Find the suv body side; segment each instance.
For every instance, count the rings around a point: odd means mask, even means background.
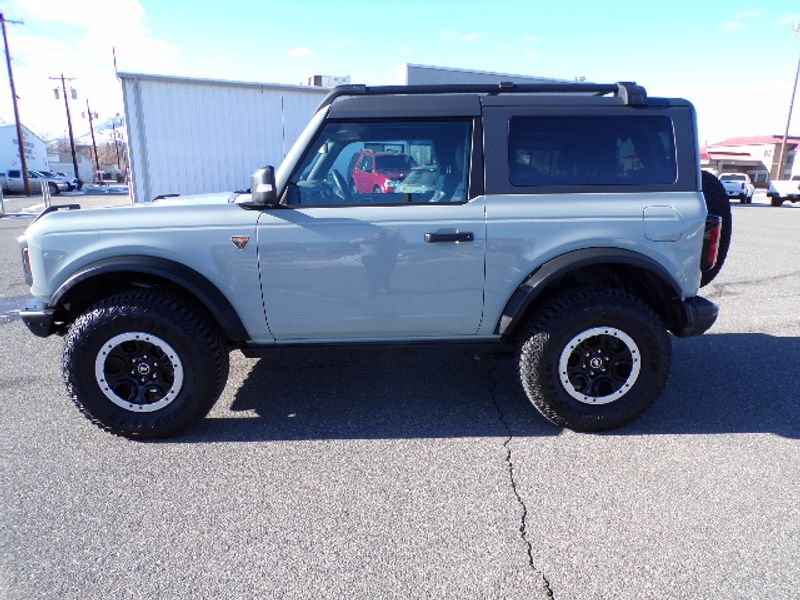
[[[276,173],[277,188],[285,194],[289,178],[324,124],[329,121],[455,118],[473,119],[468,200],[452,205],[342,206],[313,208],[279,206],[246,212],[234,204],[168,205],[151,211],[141,208],[117,209],[113,219],[101,210],[51,214],[32,226],[27,237],[36,246],[46,236],[48,248],[31,248],[35,276],[31,290],[46,306],[77,272],[108,259],[136,255],[170,260],[200,273],[225,297],[246,330],[246,342],[258,345],[286,341],[399,340],[459,337],[501,338],[499,325],[511,297],[539,270],[551,260],[589,249],[612,257],[615,251],[627,251],[658,267],[679,301],[696,295],[700,276],[698,264],[706,212],[696,175],[693,108],[684,101],[665,102],[643,110],[671,116],[678,133],[679,180],[670,186],[636,186],[602,192],[566,186],[517,188],[509,184],[508,119],[520,114],[605,114],[633,110],[614,99],[576,98],[571,108],[562,100],[499,98],[472,96],[346,98],[319,111],[311,120]],[[420,245],[422,253],[410,251],[400,258],[426,267],[437,262],[445,266],[467,261],[470,265],[453,284],[464,296],[449,294],[448,305],[463,305],[463,315],[451,311],[451,324],[436,332],[438,305],[427,293],[411,299],[413,277],[409,274],[405,287],[407,313],[419,316],[391,322],[394,315],[382,301],[354,300],[351,287],[333,271],[311,265],[332,248],[320,242],[331,235],[353,252],[339,260],[362,260],[370,250],[364,245],[356,251],[362,230],[391,222],[410,223],[404,241]],[[461,244],[422,244],[423,234],[447,226],[469,228],[475,241]],[[244,251],[230,243],[231,233],[256,238]],[[338,306],[349,307],[338,324],[327,318],[325,310]],[[292,230],[309,238],[291,238]],[[436,271],[429,271],[429,281],[435,282]],[[78,231],[69,225],[81,221]],[[260,262],[255,248],[262,249]]]

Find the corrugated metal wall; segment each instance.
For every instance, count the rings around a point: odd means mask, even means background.
[[[254,170],[267,164],[278,165],[301,131],[328,90],[320,88],[189,79],[173,77],[120,73],[126,112],[134,201],[148,201],[161,194],[177,193],[182,194],[225,191],[248,188],[250,176]]]

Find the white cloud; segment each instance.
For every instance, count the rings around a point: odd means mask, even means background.
[[[113,11],[114,28],[120,27],[128,29],[137,27],[142,33],[146,31],[142,23],[145,15],[144,7],[136,0],[116,0],[111,7],[106,0],[71,0],[67,2],[60,0],[20,0],[14,4],[14,13],[24,17],[31,18],[41,21],[61,23],[77,26],[82,28],[109,27],[109,10]]]
[[[75,135],[79,136],[88,131],[88,124],[80,116],[85,110],[87,97],[91,103],[92,110],[100,113],[101,119],[122,111],[121,86],[115,75],[112,48],[116,50],[117,64],[119,71],[137,71],[155,73],[183,73],[187,71],[186,58],[182,50],[168,41],[155,37],[146,26],[146,12],[138,0],[116,0],[111,10],[107,0],[21,0],[10,5],[5,13],[26,21],[27,27],[9,26],[9,40],[18,92],[21,118],[28,127],[42,135],[63,135],[66,128],[63,99],[59,103],[54,99],[52,89],[61,83],[48,78],[62,73],[75,79],[66,85],[77,89],[79,100],[70,100]],[[43,23],[59,24],[64,42],[41,36],[28,35]],[[0,112],[7,118],[12,114],[10,99],[0,95]],[[109,10],[113,11],[113,25],[109,25]]]
[[[314,52],[309,48],[300,46],[291,48],[287,52],[287,56],[291,58],[305,58],[314,56]]]
[[[720,25],[719,29],[727,31],[736,31],[744,29],[745,25],[739,22],[728,22]]]
[[[392,76],[390,84],[395,85],[407,85],[407,64],[400,64],[396,65],[392,71]]]
[[[475,32],[469,32],[471,33],[464,34],[459,37],[459,41],[465,43],[470,43],[476,41],[480,39],[481,35]]]
[[[522,41],[525,43],[532,43],[538,40],[537,36],[528,34],[524,34],[523,36],[522,34]]]
[[[763,12],[758,9],[750,9],[737,13],[736,18],[739,19],[754,19],[762,16]]]
[[[355,46],[356,44],[355,40],[350,38],[344,37],[342,38],[337,38],[327,41],[325,45],[330,48],[343,48]]]
[[[800,13],[793,13],[782,16],[779,20],[780,24],[785,25],[793,25],[800,22]]]

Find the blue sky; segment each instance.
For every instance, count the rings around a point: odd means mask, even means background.
[[[62,72],[77,77],[73,83],[81,99],[76,104],[76,132],[86,131],[87,123],[79,116],[87,95],[102,118],[122,111],[120,86],[114,75],[111,47],[116,47],[118,69],[125,71],[282,83],[302,83],[311,73],[350,75],[353,81],[371,84],[400,83],[403,64],[411,63],[571,79],[579,76],[598,83],[632,79],[644,85],[651,95],[688,97],[697,107],[701,141],[717,141],[726,137],[784,132],[800,41],[791,29],[800,19],[800,4],[795,0],[748,1],[726,0],[650,2],[550,0],[506,1],[409,0],[392,2],[352,0],[241,1],[223,4],[198,1],[100,0],[18,0],[1,5],[8,19],[24,19],[25,25],[8,25],[23,122],[39,134],[60,135],[65,129],[63,104],[55,101],[48,76]],[[9,120],[13,117],[4,69],[0,79],[0,117]],[[800,114],[796,114],[790,132],[800,136]]]

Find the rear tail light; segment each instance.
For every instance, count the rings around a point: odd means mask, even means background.
[[[703,241],[703,248],[701,258],[701,270],[706,271],[712,269],[717,262],[721,237],[722,221],[722,217],[715,215],[707,215]]]

